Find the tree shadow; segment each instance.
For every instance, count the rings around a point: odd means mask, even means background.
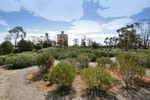
[[[111,92],[108,93],[108,92],[96,89],[88,89],[87,87],[87,89],[83,91],[82,98],[88,100],[117,100],[119,99],[115,96],[117,95]]]
[[[62,87],[58,87],[57,90],[52,91],[48,92],[46,96],[45,97],[46,100],[65,100],[68,99],[66,100],[71,100],[76,97],[76,91],[72,88],[66,87],[68,86],[64,86]]]
[[[44,75],[46,74],[41,71],[37,71],[39,72],[34,73],[32,78],[28,80],[30,81],[27,83],[32,83],[37,81],[41,81],[39,80],[44,79]]]
[[[135,87],[129,87],[127,91],[126,87],[121,87],[119,90],[122,96],[130,100],[150,100],[150,91],[143,91],[142,92],[141,87],[137,86]]]

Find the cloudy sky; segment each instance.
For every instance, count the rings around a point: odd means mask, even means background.
[[[41,36],[45,34],[46,32],[49,33],[50,37],[56,39],[58,33],[63,30],[64,31],[69,35],[69,45],[73,45],[73,39],[77,38],[81,39],[81,37],[85,35],[86,36],[91,38],[95,41],[99,42],[103,44],[105,37],[108,37],[117,36],[116,30],[126,25],[126,24],[130,24],[138,21],[141,19],[150,19],[150,0],[0,0],[0,43],[4,41],[4,37],[8,34],[8,30],[9,30],[17,26],[22,26],[23,28],[27,33],[27,39],[31,38],[31,36]]]

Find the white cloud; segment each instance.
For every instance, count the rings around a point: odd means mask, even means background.
[[[8,27],[9,26],[5,20],[0,17],[0,25]]]
[[[9,32],[0,32],[0,45],[3,41],[4,42],[5,39],[4,39],[8,33]]]
[[[0,7],[0,11],[9,12],[16,11],[20,11],[21,8],[23,8],[27,10],[33,14],[35,16],[40,16],[44,18],[49,20],[62,21],[71,21],[76,19],[80,19],[80,18],[83,14],[83,10],[82,6],[83,0],[64,0],[66,1],[62,0],[1,0]]]
[[[70,27],[70,30],[68,30],[68,33],[78,33],[83,34],[87,33],[98,32],[102,31],[101,26],[99,25],[100,24],[94,21],[82,20],[78,20],[80,21],[76,21],[72,22],[72,25],[74,26]]]
[[[100,0],[99,3],[99,4],[105,8],[108,8],[106,9],[98,9],[99,16],[100,15],[104,17],[123,17],[127,16],[125,17],[131,17],[129,16],[135,15],[143,11],[143,9],[150,7],[150,0]]]
[[[101,25],[105,28],[103,29],[113,30],[117,30],[119,28],[123,27],[128,23],[132,22],[133,20],[130,18],[119,18],[121,19],[117,19],[110,22],[106,24]]]
[[[1,0],[0,3],[0,11],[7,12],[20,11],[21,6],[21,2],[20,4],[19,0]]]

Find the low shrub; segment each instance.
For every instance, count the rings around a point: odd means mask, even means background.
[[[78,54],[77,53],[75,50],[71,50],[73,51],[68,51],[67,53],[69,57],[70,58],[76,58]]]
[[[82,54],[89,57],[91,62],[95,62],[96,60],[96,55],[93,53],[84,53]]]
[[[15,56],[9,56],[11,57],[7,57],[5,61],[5,65],[11,64],[12,66],[13,62],[13,61],[15,57]]]
[[[51,83],[57,84],[58,86],[67,87],[65,86],[70,87],[71,87],[72,84],[75,77],[75,73],[76,71],[74,67],[66,63],[67,64],[63,63],[60,63],[54,67],[52,67],[52,70],[49,74],[48,79]]]
[[[69,57],[67,53],[61,53],[59,56],[59,60],[68,58]]]
[[[88,67],[88,62],[89,64],[90,58],[87,56],[83,55],[79,55],[76,59],[77,60],[79,69],[82,69]]]
[[[109,66],[112,64],[112,60],[110,58],[106,57],[100,57],[102,58],[97,58],[96,61],[98,64],[98,66],[105,68],[111,67]]]
[[[6,56],[0,56],[0,66],[4,65],[5,63],[5,59],[8,57]]]
[[[37,64],[40,69],[44,71],[45,74],[47,70],[53,65],[54,61],[54,59],[52,55],[49,51],[45,51],[39,54],[38,55],[37,60]]]
[[[90,89],[94,89],[103,90],[105,91],[111,88],[112,87],[111,83],[112,84],[114,79],[112,78],[109,72],[108,72],[103,68],[98,67],[92,68],[94,67],[88,67],[90,68],[85,68],[81,73],[81,77],[84,82],[85,80],[85,82],[88,86]]]
[[[19,68],[23,68],[35,65],[37,64],[37,56],[35,54],[29,53],[19,53],[21,54],[17,54],[15,57],[9,58],[8,58],[6,63],[11,62],[12,64],[12,68],[19,69]],[[14,61],[11,61],[12,60]]]
[[[61,63],[66,63],[72,65],[73,67],[77,67],[77,61],[75,59],[71,58],[66,58],[68,59],[61,60]]]
[[[137,57],[134,53],[130,52],[124,52],[120,54],[116,57],[118,62],[119,62],[119,66],[118,64],[119,67],[116,66],[116,70],[113,71],[117,72],[118,76],[123,80],[126,86],[126,89],[130,88],[129,87],[129,85],[133,85],[134,81],[137,79],[141,79],[142,77],[145,73],[145,68],[141,66],[138,60],[139,59],[138,56]]]

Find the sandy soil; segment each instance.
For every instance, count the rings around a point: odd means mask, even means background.
[[[49,87],[49,82],[47,81],[41,80],[39,76],[39,80],[37,80],[30,82],[30,80],[26,77],[29,76],[34,76],[36,72],[37,74],[39,71],[39,70],[37,66],[33,66],[28,68],[16,70],[4,70],[4,68],[0,68],[0,100],[101,100],[99,99],[104,100],[149,100],[150,96],[150,87],[149,83],[145,83],[143,88],[138,88],[137,90],[133,91],[131,91],[128,95],[121,89],[120,84],[121,81],[119,80],[115,80],[115,83],[113,87],[109,92],[105,94],[101,93],[93,97],[94,96],[90,95],[88,90],[86,90],[86,85],[81,79],[80,75],[76,75],[76,77],[73,83],[72,87],[73,87],[69,93],[61,94],[63,93],[58,92],[57,87],[56,85],[50,85]],[[145,78],[149,79],[150,71],[148,68],[146,71],[146,72],[147,77]],[[96,66],[96,63],[89,63],[90,66]],[[54,65],[57,65],[59,62],[60,61],[55,61]]]

